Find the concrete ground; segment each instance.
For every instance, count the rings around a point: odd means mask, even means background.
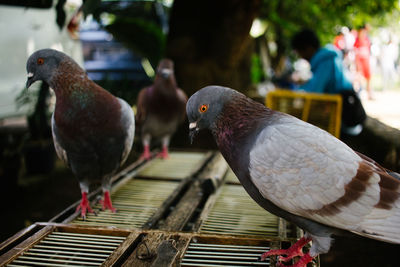
[[[361,92],[361,97],[363,105],[368,115],[379,120],[384,123],[394,128],[400,129],[400,90],[387,90],[383,91],[374,91],[374,99],[369,101],[363,92]]]

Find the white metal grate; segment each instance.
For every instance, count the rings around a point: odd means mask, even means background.
[[[148,163],[141,172],[139,172],[138,176],[143,177],[148,177],[170,179],[181,179],[185,178],[189,176],[200,167],[208,155],[207,153],[193,152],[170,152],[168,160],[160,159],[155,159]]]
[[[125,237],[75,233],[59,232],[54,232],[45,237],[45,238],[21,255],[7,266],[89,266],[100,266],[125,239]]]
[[[96,215],[89,213],[85,221],[79,217],[72,221],[71,224],[97,226],[114,226],[122,229],[133,228],[138,228],[148,221],[152,215],[156,212],[162,203],[168,198],[179,183],[174,181],[151,180],[137,179],[133,179],[124,184],[111,194],[113,205],[117,210],[117,212],[113,214],[110,210],[103,211],[100,204],[96,204],[95,209],[100,211]]]
[[[259,256],[270,248],[268,247],[245,245],[212,244],[206,243],[199,243],[191,242],[181,262],[181,266],[196,266],[200,267],[207,266],[213,267],[220,266],[269,266],[270,264],[269,259],[262,262],[258,261]]]
[[[241,185],[223,185],[218,196],[205,221],[200,228],[200,233],[238,235],[269,236],[278,236],[279,228],[278,230],[279,218],[267,212],[252,200]]]

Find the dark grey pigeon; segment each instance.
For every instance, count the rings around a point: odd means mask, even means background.
[[[178,125],[183,122],[185,115],[185,108],[187,100],[187,96],[177,85],[174,74],[174,65],[172,60],[168,59],[163,59],[159,63],[153,85],[142,89],[138,95],[136,121],[137,127],[141,132],[141,137],[144,150],[141,157],[147,160],[151,158],[150,151],[150,143],[152,139],[162,139],[162,151],[156,156],[164,159],[168,158],[168,148],[171,137],[176,130]]]
[[[87,197],[90,183],[101,182],[104,193],[103,209],[109,209],[115,213],[115,209],[112,205],[109,192],[111,185],[111,177],[127,158],[132,147],[135,124],[132,108],[123,100],[114,96],[88,78],[85,72],[72,58],[61,52],[50,49],[43,49],[32,54],[27,61],[27,70],[28,74],[27,87],[37,80],[41,80],[47,83],[54,90],[56,97],[56,104],[54,113],[52,117],[52,128],[54,144],[57,154],[70,168],[79,181],[82,194],[82,201],[76,210],[81,210],[81,214],[84,219],[87,211],[92,212]]]
[[[262,207],[272,213],[296,224],[306,232],[305,236],[287,250],[272,250],[261,255],[262,260],[271,255],[287,255],[279,260],[287,261],[296,256],[302,256],[295,266],[304,266],[319,254],[328,252],[331,245],[332,235],[343,235],[349,232],[385,242],[400,243],[400,185],[399,174],[384,169],[372,160],[361,154],[354,151],[338,139],[321,129],[287,114],[271,110],[236,91],[229,88],[217,86],[208,86],[198,91],[188,100],[187,111],[192,139],[200,129],[210,129],[222,154],[250,196]],[[302,247],[313,240],[310,252],[303,254]]]

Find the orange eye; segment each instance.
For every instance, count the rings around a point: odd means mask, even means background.
[[[45,64],[44,63],[44,59],[42,58],[38,58],[37,63],[39,65]]]
[[[208,105],[203,104],[199,109],[199,111],[203,113],[207,111],[208,109]]]

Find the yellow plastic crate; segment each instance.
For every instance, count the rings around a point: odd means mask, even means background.
[[[338,138],[340,135],[342,104],[342,97],[338,94],[325,94],[301,92],[285,90],[275,90],[268,93],[266,97],[266,106],[274,110],[276,110],[290,114],[302,120],[317,126],[327,131]]]

